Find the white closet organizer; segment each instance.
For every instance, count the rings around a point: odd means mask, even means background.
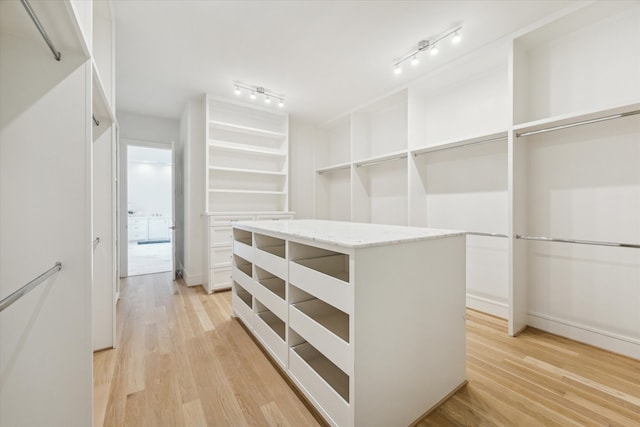
[[[316,218],[365,222],[386,222],[416,226],[467,230],[467,306],[508,319],[510,336],[530,325],[640,359],[640,313],[628,304],[639,305],[638,252],[632,247],[640,242],[640,228],[638,116],[634,115],[640,103],[640,56],[629,52],[640,52],[640,7],[637,2],[603,2],[581,3],[428,74],[396,93],[324,126],[327,137],[316,145]],[[617,248],[516,239],[517,235],[628,244]],[[581,126],[573,124],[620,114],[625,117]],[[535,134],[529,132],[569,125],[567,129]],[[347,161],[344,146],[349,145],[350,157]]]
[[[512,333],[531,325],[640,359],[640,250],[640,114],[640,55],[628,53],[640,51],[640,6],[603,3],[593,4],[514,39],[514,123],[512,135],[513,174],[512,193],[513,236],[511,285]],[[628,243],[627,247],[608,247],[610,243]],[[603,52],[594,62],[593,49],[599,50]]]
[[[292,213],[288,212],[288,114],[276,110],[206,95],[205,99],[206,131],[205,169],[206,173],[205,216],[205,232],[203,285],[206,291],[210,293],[216,290],[231,288],[232,241],[231,223],[239,220],[282,219],[292,219]]]
[[[331,426],[407,425],[419,419],[465,382],[465,327],[464,323],[465,237],[464,232],[319,220],[234,222],[233,311]]]

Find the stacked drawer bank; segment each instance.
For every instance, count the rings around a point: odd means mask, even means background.
[[[466,382],[465,367],[465,233],[457,231],[316,220],[285,220],[281,221],[249,221],[233,223],[233,311],[330,425],[341,426],[373,426],[408,425],[421,418]]]

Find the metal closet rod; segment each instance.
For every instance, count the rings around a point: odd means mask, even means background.
[[[516,133],[516,137],[522,137],[532,135],[564,129],[573,127],[605,121],[640,114],[640,110],[635,110],[633,111],[611,115],[597,118],[580,121],[563,125],[560,125],[541,129],[527,132],[520,133]]]
[[[31,19],[34,23],[50,49],[54,57],[57,61],[61,61],[61,54],[56,48],[51,40],[48,35],[28,1],[29,0],[20,0],[29,15]]]
[[[485,236],[490,237],[494,237],[507,238],[508,236],[509,235],[498,233],[493,233],[475,232],[467,232],[468,235]]]
[[[327,170],[321,170],[317,171],[318,174],[329,173],[345,169],[348,169],[352,166],[348,165],[344,165],[338,167],[326,169]]]
[[[566,239],[549,237],[529,236],[515,235],[516,239],[528,240],[541,241],[553,242],[568,243],[590,245],[616,247],[631,248],[640,249],[640,244],[621,243],[617,242],[595,241],[586,240]]]
[[[61,270],[62,266],[62,262],[56,262],[54,266],[32,280],[0,301],[0,312],[11,305],[27,293],[32,290],[49,277],[60,270]]]
[[[460,148],[472,145],[478,145],[487,143],[500,141],[508,139],[506,135],[502,137],[500,137],[483,140],[477,141],[456,145],[444,147],[435,147],[432,149],[427,149],[414,153],[414,157],[424,154],[432,153],[432,152],[448,150],[453,149]]]
[[[356,163],[356,167],[370,166],[385,163],[402,159],[407,158],[407,154],[403,154],[401,155],[392,157],[384,159],[372,161],[366,161],[358,163]]]

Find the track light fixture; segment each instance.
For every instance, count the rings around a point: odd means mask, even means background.
[[[461,25],[444,33],[432,41],[426,40],[421,40],[415,48],[405,55],[393,65],[394,74],[398,75],[402,73],[402,64],[409,60],[412,66],[418,65],[419,61],[419,56],[423,51],[428,50],[431,56],[437,55],[439,51],[440,42],[448,37],[452,37],[451,42],[454,44],[459,44],[462,39],[461,35],[462,27]]]
[[[234,83],[234,93],[238,96],[242,95],[243,90],[249,93],[249,97],[252,101],[257,99],[258,94],[263,96],[265,104],[271,104],[272,98],[278,101],[277,103],[278,107],[283,108],[284,106],[285,97],[282,95],[276,94],[266,90],[264,87],[247,85],[239,83]]]

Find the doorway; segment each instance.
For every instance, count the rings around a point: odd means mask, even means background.
[[[129,276],[172,271],[173,267],[173,196],[173,172],[172,149],[133,145],[127,145],[127,275]]]

